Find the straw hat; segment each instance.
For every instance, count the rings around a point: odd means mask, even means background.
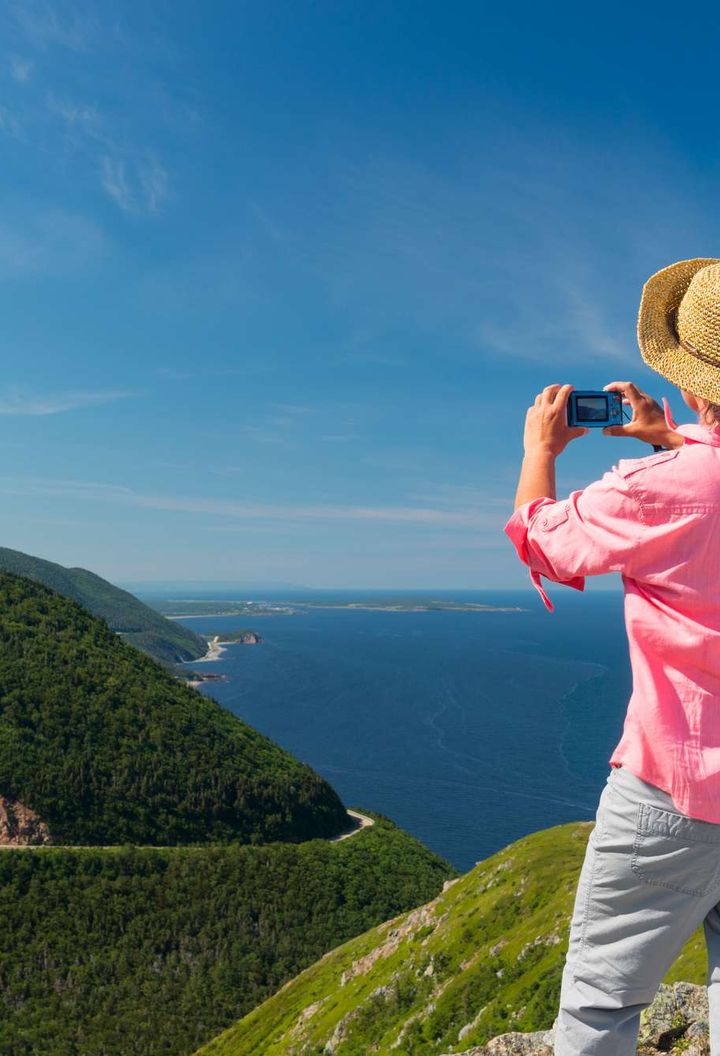
[[[644,285],[639,311],[637,327],[638,342],[643,359],[650,367],[684,390],[715,403],[720,403],[720,258],[697,258],[678,262],[655,273]]]

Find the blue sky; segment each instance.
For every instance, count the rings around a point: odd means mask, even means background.
[[[0,382],[0,543],[123,581],[171,579],[367,587],[524,587],[528,581],[501,529],[512,508],[525,408],[544,384],[567,381],[588,389],[630,377],[657,397],[667,394],[680,421],[690,414],[669,385],[642,365],[633,333],[641,286],[650,273],[679,258],[718,255],[717,20],[710,5],[696,5],[678,20],[676,5],[492,5],[387,1],[68,3],[0,0],[0,272],[2,375]],[[559,491],[582,487],[619,458],[644,454],[645,445],[591,435],[573,445],[559,463]]]

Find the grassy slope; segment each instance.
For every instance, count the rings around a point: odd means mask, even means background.
[[[590,822],[568,824],[530,834],[479,864],[426,907],[387,922],[333,950],[199,1052],[205,1056],[316,1056],[335,1033],[335,1056],[384,1056],[429,1056],[466,1050],[508,1030],[528,1031],[550,1027],[555,1016],[571,910],[587,837],[592,826]],[[700,931],[693,936],[664,981],[704,982],[705,952]]]
[[[162,616],[130,594],[89,571],[81,568],[66,568],[58,564],[14,550],[0,547],[0,570],[27,577],[42,583],[61,594],[79,603],[94,615],[106,621],[112,631],[121,632],[126,640],[160,661],[168,663],[198,659],[208,650],[206,641],[187,628]]]
[[[435,895],[454,870],[385,818],[376,815],[376,824],[339,843],[316,840],[297,845],[227,846],[162,849],[144,848],[0,851],[0,901],[3,917],[0,944],[0,1053],[12,1056],[185,1056],[238,1018],[324,952],[379,921]]]

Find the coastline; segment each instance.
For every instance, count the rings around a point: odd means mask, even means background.
[[[170,620],[180,620],[237,617],[252,615],[253,620],[266,616],[289,615],[301,615],[309,610],[318,609],[413,613],[424,612],[510,613],[515,612],[527,612],[526,608],[519,606],[493,606],[473,603],[457,604],[452,603],[431,605],[422,603],[415,605],[374,604],[362,602],[354,602],[340,603],[307,601],[298,604],[295,610],[286,609],[279,612],[261,611],[252,613],[236,612],[229,613],[221,611],[198,614],[161,614]]]
[[[337,609],[385,612],[399,612],[403,613],[432,612],[503,613],[512,612],[523,612],[528,610],[518,606],[508,607],[499,607],[476,604],[462,604],[454,605],[450,604],[436,605],[387,605],[356,602],[334,604],[330,603],[307,602],[307,608]]]
[[[211,662],[219,659],[226,650],[227,645],[221,641],[219,635],[215,635],[208,643],[208,650],[205,656],[190,662],[194,664]]]

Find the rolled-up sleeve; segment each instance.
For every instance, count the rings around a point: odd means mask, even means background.
[[[529,567],[531,580],[539,591],[547,608],[553,612],[553,606],[543,588],[540,576],[583,591],[586,576],[618,571],[629,575],[642,529],[641,508],[626,478],[615,467],[583,490],[574,491],[565,499],[537,498],[517,508],[503,528],[512,542],[521,561]]]

